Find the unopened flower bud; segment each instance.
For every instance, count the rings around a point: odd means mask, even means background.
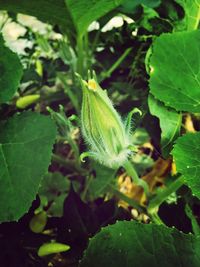
[[[101,88],[97,82],[95,74],[93,72],[93,77],[89,76],[88,82],[81,79],[81,81],[83,92],[82,109],[81,114],[82,132],[84,137],[86,141],[89,146],[90,151],[84,155],[91,156],[100,162],[100,163],[112,168],[117,168],[122,165],[127,159],[130,152],[130,144],[131,146],[130,137],[130,130],[127,131],[126,125],[124,125],[120,116],[113,106],[108,96],[106,91]]]

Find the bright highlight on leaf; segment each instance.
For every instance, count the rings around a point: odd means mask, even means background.
[[[154,67],[152,66],[150,66],[150,73],[152,74],[154,71]]]
[[[189,31],[197,29],[199,24],[200,16],[200,0],[177,0],[178,3],[184,8],[185,16],[182,24],[180,24],[180,28],[182,29],[183,28]],[[179,26],[178,24],[177,26]]]

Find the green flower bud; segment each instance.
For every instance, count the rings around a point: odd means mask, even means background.
[[[88,82],[81,79],[83,94],[81,117],[82,129],[82,133],[90,149],[89,153],[84,153],[84,155],[91,156],[102,164],[112,168],[117,168],[122,165],[127,159],[131,151],[130,148],[131,143],[130,140],[130,130],[126,130],[127,128],[122,121],[120,116],[113,106],[107,94],[107,92],[100,87],[97,81],[94,72],[92,78],[89,74]]]

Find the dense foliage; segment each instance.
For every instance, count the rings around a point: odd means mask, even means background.
[[[31,266],[112,267],[173,266],[200,267],[200,147],[200,33],[199,29],[200,11],[200,0],[59,0],[55,1],[51,0],[0,0],[0,187],[0,266]]]

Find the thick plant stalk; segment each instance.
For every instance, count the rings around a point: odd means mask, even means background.
[[[172,183],[165,189],[159,193],[158,193],[156,197],[151,200],[149,204],[148,209],[149,214],[157,213],[159,207],[167,198],[170,195],[174,192],[178,190],[184,183],[184,178],[185,177],[181,176]]]
[[[185,209],[186,214],[191,221],[192,229],[195,235],[199,236],[200,234],[200,227],[196,218],[194,215],[192,210],[189,204],[186,204]]]
[[[150,217],[152,221],[153,222],[158,225],[165,225],[165,224],[161,219],[158,214],[159,213],[152,213],[154,214],[150,214]]]

